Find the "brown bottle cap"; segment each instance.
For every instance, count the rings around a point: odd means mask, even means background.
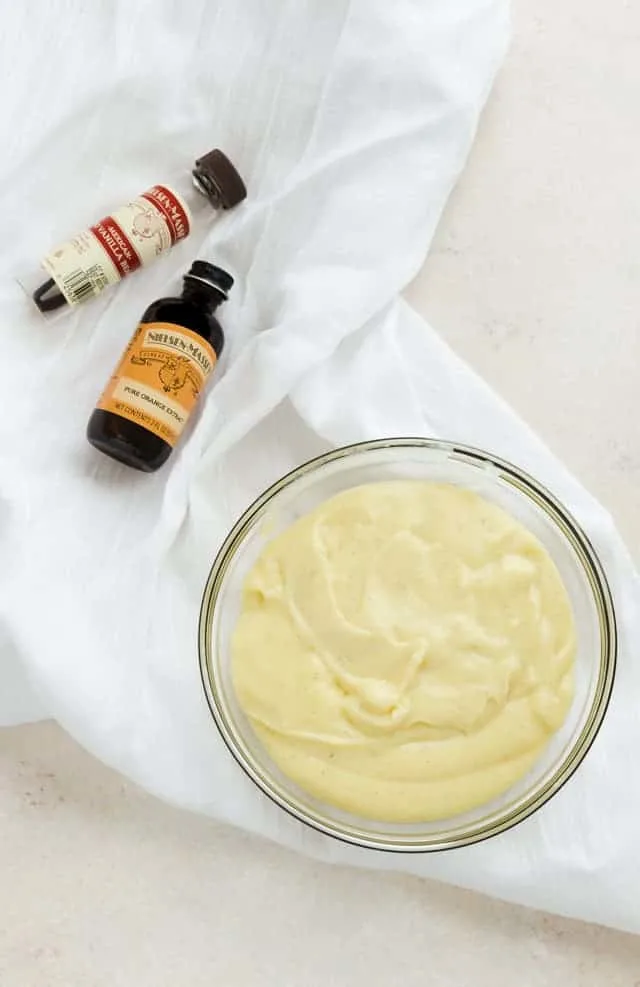
[[[246,198],[247,192],[244,182],[237,170],[224,153],[218,149],[214,149],[195,161],[193,175],[195,182],[215,206],[220,206],[225,209],[229,209],[236,205]]]

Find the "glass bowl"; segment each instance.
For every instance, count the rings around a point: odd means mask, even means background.
[[[200,614],[199,649],[202,680],[209,707],[222,738],[241,767],[265,794],[297,819],[319,831],[352,844],[385,851],[426,852],[469,845],[510,829],[545,804],[576,771],[592,744],[605,716],[613,685],[616,660],[616,625],[612,598],[604,572],[587,537],[567,511],[545,488],[517,467],[479,450],[430,439],[403,438],[374,441],[338,449],[304,464],[274,484],[260,496],[233,527],[218,554],[207,581]],[[467,813],[439,821],[416,824],[389,824],[354,816],[315,799],[290,780],[269,757],[237,702],[231,678],[230,639],[239,614],[243,581],[267,542],[331,496],[358,485],[403,478],[450,483],[476,491],[514,516],[540,540],[555,562],[570,597],[577,629],[575,698],[563,727],[553,737],[528,774],[499,797]]]

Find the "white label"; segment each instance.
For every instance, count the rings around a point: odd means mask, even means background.
[[[164,186],[154,186],[137,198],[118,209],[82,233],[57,247],[43,258],[41,265],[55,282],[70,305],[76,305],[99,294],[107,285],[114,284],[139,267],[147,265],[190,232],[191,217],[187,206],[174,191]]]
[[[125,402],[134,407],[155,417],[168,426],[179,436],[184,428],[188,415],[180,404],[170,398],[162,391],[152,387],[132,378],[122,377],[118,381],[113,393],[113,400]]]

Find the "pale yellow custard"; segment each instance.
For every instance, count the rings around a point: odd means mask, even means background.
[[[552,559],[537,539],[512,516],[475,493],[450,485],[408,480],[359,486],[327,501],[268,543],[246,580],[240,616],[232,639],[232,671],[237,698],[268,753],[286,775],[319,799],[356,814],[381,821],[414,822],[446,818],[492,800],[525,774],[565,719],[572,701],[576,642],[573,614],[567,593]]]

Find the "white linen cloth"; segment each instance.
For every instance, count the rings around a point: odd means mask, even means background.
[[[634,646],[640,630],[638,578],[608,516],[511,412],[398,296],[422,264],[446,197],[465,159],[508,33],[505,4],[499,0],[176,0],[91,3],[56,0],[44,5],[11,4],[3,18],[2,215],[0,314],[3,356],[0,467],[1,624],[0,711],[4,724],[50,714],[93,753],[159,796],[330,860],[433,876],[513,901],[640,931],[640,780],[635,768],[640,732],[637,704],[640,674]],[[606,566],[617,599],[622,657],[614,700],[600,738],[576,777],[547,807],[514,831],[472,848],[436,855],[392,856],[348,848],[305,829],[262,797],[227,754],[210,720],[201,690],[196,653],[197,618],[204,581],[217,548],[232,522],[262,488],[288,469],[333,444],[400,433],[438,436],[477,445],[516,461],[552,488],[585,526]],[[238,278],[223,314],[228,344],[219,373],[188,439],[166,468],[152,477],[130,472],[94,452],[84,441],[85,420],[142,311],[154,297],[178,288],[178,277],[196,255],[221,263]],[[216,145],[226,150],[246,177],[251,199],[212,228],[204,224],[168,257],[66,320],[50,326],[29,310],[9,276],[18,265],[157,180],[170,184],[196,156]]]

